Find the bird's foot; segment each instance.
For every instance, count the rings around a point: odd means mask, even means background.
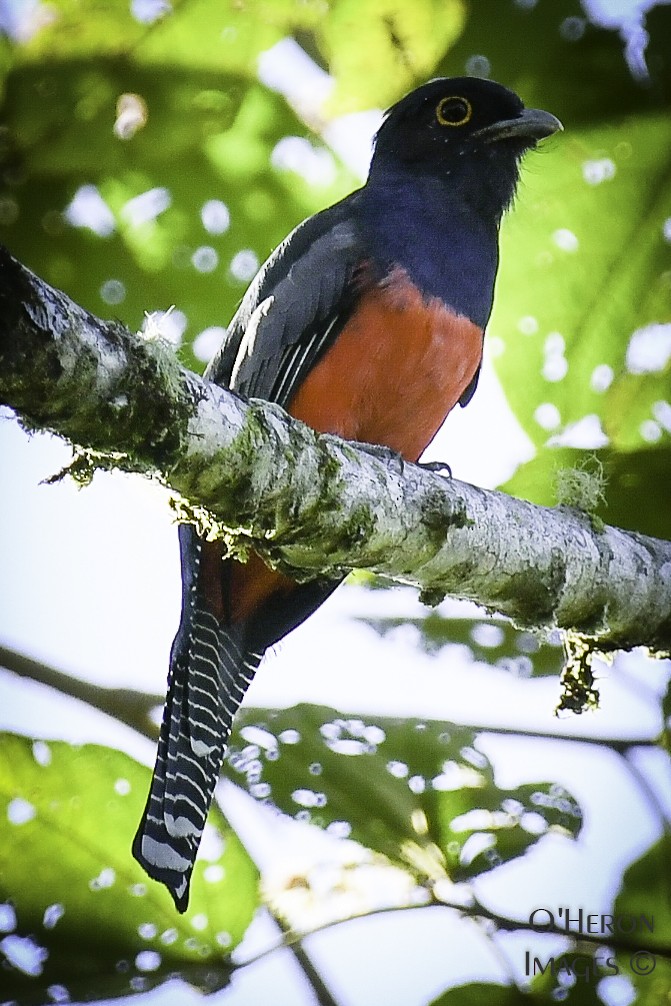
[[[430,472],[431,472],[441,475],[445,478],[451,479],[453,476],[451,467],[448,463],[440,461],[432,461],[428,462],[417,462],[418,467]]]

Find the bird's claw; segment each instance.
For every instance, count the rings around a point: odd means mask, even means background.
[[[441,475],[446,478],[452,479],[453,477],[451,466],[448,463],[440,461],[431,461],[429,462],[417,462],[418,466],[427,471]]]

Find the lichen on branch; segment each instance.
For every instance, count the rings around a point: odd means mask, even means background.
[[[299,579],[340,576],[351,569],[364,568],[417,587],[432,601],[446,594],[473,600],[532,629],[558,626],[590,639],[602,651],[644,645],[661,654],[671,652],[671,543],[596,523],[584,512],[570,507],[545,508],[441,476],[330,435],[319,435],[269,402],[245,400],[181,367],[168,347],[93,316],[28,271],[5,250],[0,250],[0,402],[14,409],[24,424],[53,431],[79,446],[89,463],[160,476],[182,499],[182,514],[206,514],[213,534],[219,527],[240,554],[253,546],[266,561]]]

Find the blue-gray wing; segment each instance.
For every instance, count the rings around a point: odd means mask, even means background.
[[[225,341],[204,375],[210,379],[250,397],[265,398],[286,407],[295,391],[309,371],[335,339],[352,312],[358,293],[357,274],[366,256],[352,212],[356,194],[304,222],[291,233],[267,261],[250,287],[230,325]]]

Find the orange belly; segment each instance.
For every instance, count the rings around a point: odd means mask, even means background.
[[[427,302],[400,270],[386,284],[377,286],[363,295],[360,305],[331,348],[309,374],[289,404],[288,411],[317,430],[337,434],[347,439],[386,445],[412,461],[417,460],[470,383],[481,361],[483,331],[467,318],[451,313],[436,299]]]
[[[332,433],[348,439],[388,446],[410,461],[417,460],[470,383],[481,361],[483,331],[468,319],[449,312],[437,300],[426,302],[402,272],[392,275],[390,282],[367,290],[355,312],[330,349],[308,375],[289,404],[288,411],[318,431]],[[295,585],[291,580],[271,570],[254,554],[245,565],[232,563],[230,587],[230,611],[233,622],[250,616],[271,594],[291,592]]]

